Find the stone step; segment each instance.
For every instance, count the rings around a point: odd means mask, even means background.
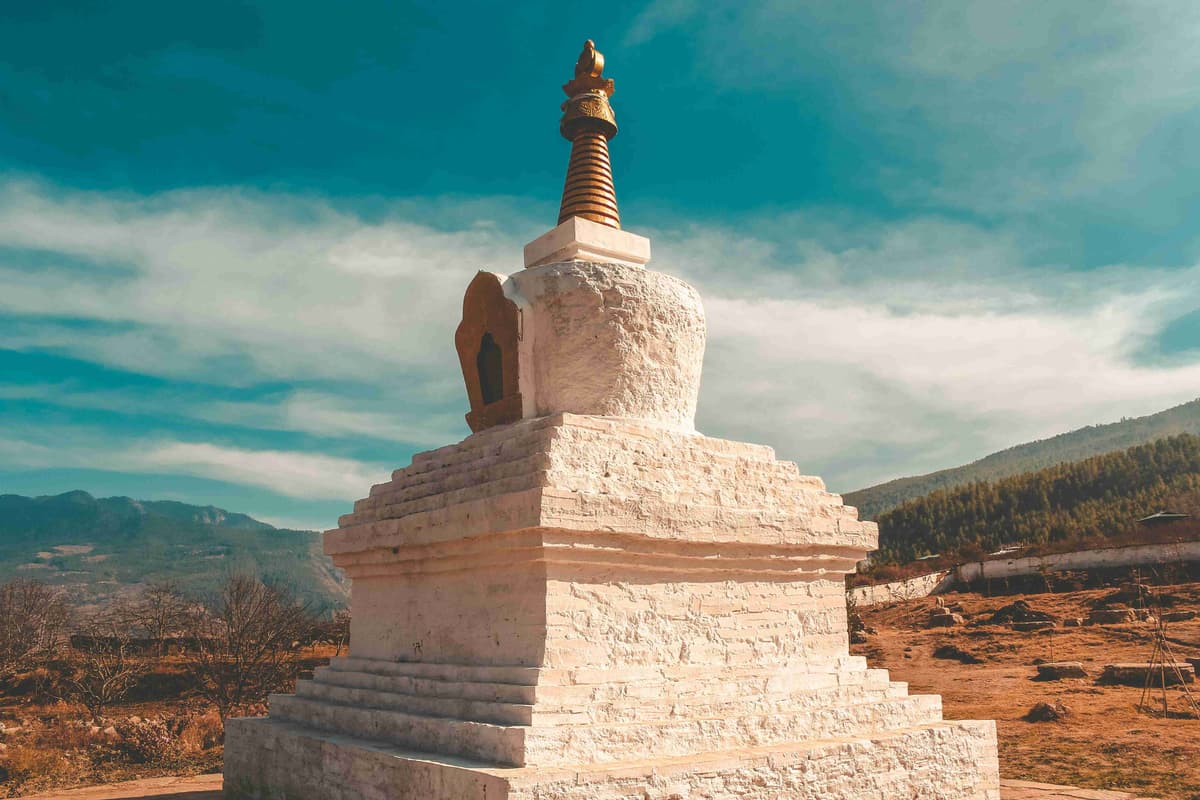
[[[754,697],[764,702],[854,687],[904,694],[904,684],[890,682],[887,670],[877,669],[814,673],[750,670],[713,676],[710,670],[669,670],[636,672],[597,670],[543,670],[519,667],[474,667],[338,658],[329,666],[316,668],[315,682],[369,690],[419,696],[537,706],[543,710],[581,708],[589,704],[631,701],[646,705],[659,703],[692,704],[711,702],[713,698]],[[550,683],[553,678],[564,683]]]
[[[889,681],[887,670],[873,669],[860,672],[795,675],[761,674],[670,677],[661,676],[607,682],[590,678],[582,683],[525,685],[508,682],[472,681],[407,674],[395,662],[381,662],[395,671],[353,670],[339,663],[337,667],[322,666],[315,670],[314,678],[317,682],[384,692],[512,704],[538,705],[546,708],[581,705],[627,698],[646,703],[664,700],[676,703],[715,697],[736,697],[751,696],[763,699],[775,699],[852,687],[881,690],[904,685]]]
[[[384,742],[421,751],[477,759],[489,763],[516,766],[522,765],[524,757],[524,737],[529,728],[522,726],[509,726],[439,717],[430,717],[388,710],[355,707],[290,695],[271,695],[269,716],[318,730],[348,735],[363,739]]]
[[[550,668],[509,665],[472,665],[431,662],[397,661],[348,655],[332,658],[328,670],[355,672],[387,676],[402,676],[450,682],[505,684],[538,688],[627,683],[643,684],[707,679],[712,673],[712,668],[704,665],[649,666],[641,668],[598,668],[586,667]],[[779,664],[754,665],[720,670],[720,681],[734,675],[737,680],[759,678],[772,681],[775,686],[798,685],[803,686],[840,685],[887,680],[887,670],[868,668],[865,656],[837,655]]]
[[[702,747],[722,750],[816,740],[850,738],[941,722],[941,697],[933,695],[913,695],[875,702],[797,712],[724,718],[667,720],[655,723],[587,724],[529,729],[524,740],[526,764],[544,766],[578,763],[582,760],[605,762],[625,759],[635,752],[665,757],[689,754]]]
[[[562,685],[543,684],[536,688],[534,702],[540,707],[566,706],[581,707],[587,703],[608,702],[624,698],[650,703],[667,700],[673,703],[704,702],[713,698],[750,697],[769,699],[805,695],[809,693],[855,687],[877,690],[888,689],[892,684],[886,670],[867,670],[853,673],[824,673],[797,675],[766,673],[735,675],[728,674],[672,677],[656,676],[633,680],[616,680],[609,682],[590,678],[585,682]]]
[[[497,427],[472,435],[457,443],[414,454],[409,466],[395,471],[394,475],[410,476],[471,462],[481,457],[502,453],[526,442],[544,442],[554,428],[562,423],[552,416],[523,421],[513,426]]]
[[[355,518],[359,512],[370,512],[395,503],[390,499],[399,493],[412,491],[414,497],[441,493],[448,480],[460,480],[459,488],[467,486],[460,481],[483,483],[494,481],[480,478],[484,473],[493,475],[497,472],[515,474],[512,464],[526,460],[534,460],[518,467],[515,473],[532,474],[538,471],[538,460],[545,461],[549,432],[531,429],[520,435],[510,431],[505,439],[488,443],[479,441],[473,436],[458,445],[452,445],[431,453],[442,453],[442,457],[421,461],[421,457],[430,453],[416,455],[410,466],[393,471],[391,480],[372,486],[368,496],[355,503],[354,512],[344,518]]]
[[[411,466],[394,471],[391,481],[373,486],[369,496],[355,503],[354,514],[347,515],[347,524],[358,524],[371,519],[358,516],[365,513],[377,519],[395,517],[396,512],[413,513],[423,509],[403,507],[405,502],[454,490],[493,483],[500,478],[544,470],[551,442],[567,429],[569,436],[614,437],[614,432],[581,431],[576,427],[564,429],[561,424],[534,426],[524,424],[498,438],[481,439],[470,437],[459,444],[415,456]],[[745,484],[746,475],[753,475],[755,491],[793,492],[800,477],[794,463],[773,461],[756,452],[752,458],[743,452],[730,453],[719,447],[720,441],[704,439],[701,445],[689,447],[710,466],[691,491],[699,496],[728,492],[731,485]],[[678,451],[664,452],[660,447],[645,451],[629,452],[628,463],[617,464],[621,484],[638,483],[640,474],[658,476],[681,458]],[[577,488],[606,485],[596,469],[576,469],[575,480],[586,481]],[[812,489],[824,492],[818,480],[813,479]]]
[[[535,667],[500,665],[470,665],[428,662],[409,662],[345,656],[332,658],[328,666],[331,671],[348,671],[390,676],[404,676],[449,682],[492,683],[531,687],[536,686],[545,670]]]
[[[484,498],[531,489],[545,484],[549,458],[543,451],[482,466],[473,466],[425,476],[415,485],[404,479],[372,490],[372,495],[356,502],[352,513],[343,517],[341,523],[343,527],[411,515]],[[754,506],[784,496],[794,496],[797,477],[768,466],[761,466],[749,470],[754,480],[747,481],[748,473],[745,468],[718,471],[697,482],[697,476],[689,475],[687,500],[707,506],[724,506],[732,502]],[[622,470],[616,465],[609,465],[617,477],[605,479],[589,471],[557,473],[554,485],[561,491],[613,493],[620,494],[622,487],[652,485],[662,478],[663,464],[642,469],[631,467]],[[748,489],[735,488],[738,482],[754,487],[750,495],[742,496]]]
[[[567,687],[575,691],[564,696],[556,689],[548,694],[536,692],[536,702],[527,702],[534,689],[496,684],[467,684],[326,670],[318,670],[314,680],[299,682],[296,693],[302,697],[353,706],[393,710],[422,716],[445,717],[507,725],[543,725],[642,722],[671,719],[686,711],[688,716],[706,718],[782,713],[874,702],[905,697],[906,686],[885,681],[813,688],[765,694],[715,687],[704,693],[693,691],[653,697],[630,686],[596,687]],[[496,695],[504,691],[526,694],[513,700],[496,700]]]
[[[681,718],[728,719],[750,716],[789,715],[899,699],[907,696],[903,687],[889,687],[875,688],[852,687],[817,690],[787,695],[765,696],[727,695],[730,699],[715,699],[712,695],[694,698],[666,698],[652,702],[633,697],[628,697],[556,706],[534,705],[532,723],[536,727],[561,725],[656,724]]]
[[[425,481],[436,481],[439,476],[481,465],[497,464],[521,458],[535,452],[546,452],[553,434],[544,427],[519,431],[510,430],[507,437],[493,442],[477,442],[474,436],[442,449],[440,457],[429,460],[420,460],[421,453],[416,455],[410,465],[393,471],[392,481],[381,485],[386,486],[397,483],[414,484]]]
[[[623,759],[596,764],[579,761],[559,769],[498,769],[491,765],[389,745],[360,735],[330,735],[307,727],[271,718],[231,720],[226,749],[226,790],[238,798],[271,792],[297,800],[363,800],[367,798],[453,798],[457,800],[537,800],[627,800],[634,797],[749,797],[759,800],[808,797],[872,800],[930,795],[997,800],[994,725],[990,722],[941,722],[902,730],[873,732],[864,736],[698,752],[670,758],[632,749]],[[248,784],[240,794],[238,784]]]
[[[517,704],[432,696],[361,688],[314,681],[302,681],[297,683],[296,692],[299,697],[355,707],[392,710],[420,716],[440,717],[505,725],[530,725],[533,718],[533,705]]]
[[[374,492],[367,498],[357,501],[354,506],[355,513],[415,500],[431,495],[485,484],[501,479],[544,472],[549,465],[549,456],[532,448],[530,452],[513,453],[508,456],[490,461],[472,463],[469,467],[432,473],[418,481],[407,480],[389,485],[383,490]]]
[[[895,731],[880,731],[861,736],[743,748],[732,751],[707,752],[669,758],[632,752],[623,762],[594,764],[576,768],[561,782],[538,781],[531,786],[510,788],[509,800],[533,800],[550,797],[566,800],[625,800],[636,797],[688,798],[712,797],[763,800],[795,800],[799,798],[828,798],[840,800],[887,800],[891,798],[935,797],[998,800],[995,746],[987,741],[992,722],[941,722]],[[659,788],[658,793],[643,792],[646,786]]]
[[[538,487],[546,482],[538,473],[530,472],[485,482],[454,490],[434,492],[416,499],[393,504],[383,503],[377,506],[339,518],[339,526],[344,527],[388,519],[393,519],[505,494],[515,493]]]
[[[314,681],[344,687],[411,695],[508,704],[532,704],[536,698],[536,687],[492,682],[450,681],[404,675],[391,675],[318,667],[314,674]]]
[[[910,696],[860,704],[794,712],[721,718],[669,720],[655,722],[562,724],[552,727],[513,726],[407,713],[396,710],[360,707],[336,702],[288,695],[276,695],[271,698],[271,716],[320,730],[386,742],[427,752],[436,752],[510,765],[555,765],[622,760],[634,751],[664,756],[685,755],[700,746],[724,749],[856,736],[868,733],[906,728],[941,721],[941,705],[939,696]]]

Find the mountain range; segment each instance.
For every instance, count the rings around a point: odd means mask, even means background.
[[[245,515],[210,506],[198,506],[172,501],[140,501],[125,497],[96,498],[82,490],[38,498],[0,494],[0,583],[18,577],[33,578],[64,588],[76,603],[104,602],[150,582],[171,581],[187,594],[200,595],[214,591],[230,573],[251,572],[271,581],[280,581],[318,608],[342,607],[345,603],[349,584],[322,551],[320,535],[316,532],[280,529]]]
[[[122,497],[97,498],[81,490],[52,496],[0,495],[0,582],[26,576],[63,587],[79,603],[103,602],[149,582],[169,580],[191,594],[211,593],[232,572],[252,572],[270,580],[283,582],[321,609],[345,605],[349,584],[323,553],[318,532],[280,529],[244,514],[172,501],[145,501]],[[887,537],[894,556],[911,555],[919,549],[944,546],[950,542],[925,542],[916,533],[918,520],[939,518],[939,527],[945,527],[968,499],[949,494],[952,490],[1009,478],[1120,451],[1182,434],[1200,435],[1200,403],[1199,399],[1156,414],[1088,427],[1003,450],[966,465],[919,476],[902,478],[846,494],[846,503],[857,506],[864,519],[875,519],[912,500],[929,497],[924,506],[910,507],[900,516],[893,515]],[[971,527],[980,523],[954,519],[971,530],[950,538],[984,542],[996,537]],[[969,491],[972,497],[986,488],[978,487]]]
[[[863,519],[874,519],[907,501],[944,489],[950,489],[981,481],[992,481],[1113,452],[1181,434],[1200,435],[1200,398],[1155,414],[1108,424],[1089,426],[1049,438],[1020,445],[997,452],[969,464],[918,476],[900,478],[843,495],[845,502],[858,508]]]

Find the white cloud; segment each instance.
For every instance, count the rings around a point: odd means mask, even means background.
[[[672,28],[694,16],[701,9],[695,0],[653,0],[633,20],[623,42],[628,46],[638,45],[650,41],[664,31]]]
[[[55,350],[110,366],[179,379],[152,390],[100,389],[73,381],[7,387],[0,397],[37,397],[69,409],[101,409],[162,420],[171,414],[229,427],[217,445],[168,432],[134,442],[83,430],[9,433],[0,455],[9,464],[163,471],[238,482],[297,497],[353,498],[387,474],[384,466],[294,449],[264,449],[238,444],[237,429],[254,428],[432,447],[465,436],[463,391],[452,341],[463,290],[477,267],[516,267],[520,242],[495,226],[465,224],[449,232],[418,224],[397,210],[375,222],[311,199],[225,191],[132,198],[65,192],[34,184],[0,186],[0,279],[0,346]],[[1140,364],[1135,357],[1166,321],[1200,304],[1200,269],[1166,270],[1119,264],[1085,272],[1024,264],[1022,245],[1009,233],[932,216],[888,223],[812,209],[806,215],[743,220],[737,229],[681,227],[653,232],[657,267],[696,283],[706,300],[710,330],[699,423],[710,434],[763,441],[842,491],[894,476],[962,463],[1002,446],[1084,425],[1150,412],[1200,395],[1200,366]],[[206,387],[276,386],[261,399],[208,397]],[[15,248],[32,248],[71,263],[29,270]],[[91,259],[103,264],[94,274],[80,266]]]
[[[366,439],[425,447],[439,446],[462,437],[463,415],[455,408],[439,408],[432,399],[427,405],[407,407],[382,400],[356,385],[344,395],[310,390],[290,390],[272,398],[257,400],[215,400],[203,396],[205,389],[167,387],[109,388],[83,387],[76,381],[0,384],[0,400],[33,401],[69,409],[113,412],[119,414],[171,419],[196,420],[218,425],[263,430],[303,433],[327,438]]]
[[[285,496],[306,499],[353,500],[364,496],[372,485],[388,479],[392,467],[343,458],[298,451],[249,449],[159,438],[140,438],[123,436],[81,427],[48,425],[43,428],[0,437],[0,459],[6,470],[72,468],[183,475],[263,488]]]
[[[790,243],[786,252],[735,232],[711,229],[678,248],[655,243],[668,269],[695,282],[703,294],[709,322],[709,348],[701,397],[701,422],[711,433],[769,443],[807,471],[824,473],[834,489],[846,491],[888,478],[959,464],[1003,447],[1086,425],[1157,411],[1200,395],[1200,364],[1140,364],[1136,356],[1168,320],[1200,303],[1200,269],[1160,270],[1119,265],[1087,272],[1026,267],[1004,235],[924,218],[864,232],[856,244],[832,250],[815,238]],[[734,254],[755,254],[750,263]]]
[[[367,392],[356,386],[342,394],[297,389],[274,401],[225,401],[194,406],[188,409],[188,415],[211,422],[283,431],[291,431],[328,437],[401,443],[422,447],[437,447],[459,439],[465,434],[465,425],[458,398],[462,390],[457,385],[446,387],[429,378],[427,385],[411,387],[409,396],[425,399],[420,403],[406,404],[379,397],[377,392]],[[413,380],[422,380],[418,373]]]
[[[441,369],[458,315],[456,297],[470,274],[480,268],[504,269],[495,254],[512,253],[511,267],[518,267],[519,243],[485,227],[447,233],[395,219],[371,223],[316,200],[225,191],[174,192],[147,199],[55,191],[36,183],[9,183],[0,187],[0,245],[59,254],[72,263],[28,270],[13,255],[0,259],[0,312],[87,319],[104,325],[85,332],[65,326],[41,326],[35,334],[10,334],[5,344],[28,347],[39,335],[50,346],[145,373],[238,382],[233,370],[252,370],[250,377],[368,378],[389,381],[397,366]],[[75,267],[76,258],[121,265],[124,270],[85,273]]]
[[[380,466],[370,466],[354,460],[313,454],[287,451],[255,451],[218,446],[205,443],[165,442],[152,445],[145,450],[127,451],[120,458],[126,469],[162,469],[184,474],[265,488],[283,495],[305,498],[350,499],[364,496],[371,485],[384,481],[389,477],[390,469]]]

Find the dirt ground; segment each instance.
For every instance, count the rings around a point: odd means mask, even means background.
[[[1166,800],[1200,800],[1200,720],[1186,717],[1187,701],[1180,689],[1168,689],[1169,718],[1137,711],[1142,688],[1102,685],[1096,681],[1106,663],[1147,661],[1152,653],[1154,626],[1147,623],[1059,628],[1038,632],[1014,632],[1008,625],[990,624],[991,614],[1021,598],[1033,608],[1063,618],[1081,618],[1115,591],[1111,588],[1064,593],[984,597],[977,594],[948,594],[941,599],[948,604],[960,603],[965,626],[929,629],[925,625],[937,602],[930,598],[857,610],[868,630],[866,643],[853,645],[851,652],[868,657],[871,666],[890,669],[893,680],[908,681],[911,692],[942,694],[946,718],[997,720],[1002,777],[1103,789],[1123,789]],[[1200,619],[1166,624],[1165,631],[1177,658],[1200,657]],[[1154,587],[1148,605],[1153,608],[1161,595],[1173,610],[1200,610],[1200,584]],[[1038,661],[1082,661],[1090,677],[1047,682],[1035,680]],[[1064,703],[1070,714],[1058,722],[1029,722],[1022,719],[1037,702]],[[950,644],[981,663],[934,657],[934,651]],[[1192,695],[1200,702],[1200,682],[1190,686]],[[1155,698],[1161,712],[1162,691]]]

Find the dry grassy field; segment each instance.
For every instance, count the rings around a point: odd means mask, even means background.
[[[106,711],[103,720],[97,722],[78,704],[49,698],[45,675],[31,673],[0,691],[0,798],[20,797],[54,789],[65,789],[162,776],[182,776],[221,772],[223,725],[217,712],[199,698],[189,682],[187,670],[180,659],[166,658],[151,672],[143,676],[129,697]],[[301,663],[304,671],[327,662],[335,650],[321,646],[306,649]],[[266,713],[265,706],[243,708],[239,714]]]
[[[1147,661],[1152,649],[1154,626],[1145,623],[1056,628],[1040,632],[1018,632],[990,621],[993,613],[1017,600],[1061,618],[1080,618],[1112,596],[1113,588],[1062,593],[983,597],[975,594],[945,595],[944,602],[960,605],[965,624],[951,628],[927,628],[928,619],[938,602],[927,599],[857,610],[868,630],[866,641],[851,648],[876,666],[890,669],[894,680],[909,681],[913,692],[942,694],[947,717],[996,719],[1003,777],[1131,792],[1165,800],[1200,800],[1200,720],[1186,717],[1183,693],[1168,689],[1169,717],[1137,711],[1142,690],[1135,687],[1106,685],[1096,682],[1105,663]],[[56,700],[36,673],[6,683],[0,693],[0,797],[18,797],[41,791],[165,775],[185,775],[219,771],[222,754],[220,717],[196,695],[182,661],[168,657],[142,678],[126,698],[106,711],[103,728],[80,705]],[[1200,657],[1200,619],[1169,623],[1165,631],[1179,657]],[[1036,664],[1045,661],[1080,661],[1090,677],[1055,681],[1036,681]],[[1200,583],[1155,588],[1178,609],[1200,609]],[[1057,722],[1029,722],[1023,717],[1038,702],[1062,703],[1070,712]],[[306,670],[327,660],[335,651],[319,646],[306,651],[301,668]],[[1193,693],[1200,699],[1200,684],[1192,684]]]
[[[1017,632],[988,620],[995,611],[1022,598],[1033,608],[1064,618],[1081,618],[1113,593],[1113,588],[1066,593],[984,597],[975,594],[945,595],[945,603],[960,603],[966,625],[931,630],[925,625],[937,602],[931,598],[857,610],[869,630],[865,643],[854,645],[853,653],[867,656],[872,666],[889,668],[894,680],[909,681],[912,692],[942,694],[947,717],[995,719],[998,725],[1002,777],[1099,788],[1123,788],[1166,800],[1200,800],[1200,720],[1185,717],[1186,702],[1180,690],[1168,689],[1169,718],[1137,711],[1142,688],[1102,685],[1096,681],[1106,663],[1148,661],[1152,651],[1154,627],[1146,623],[1063,628],[1039,632]],[[1178,657],[1200,657],[1200,621],[1171,622],[1164,629]],[[1055,681],[1035,680],[1038,661],[1080,661],[1087,669],[1090,677]],[[1200,583],[1153,588],[1154,595],[1164,594],[1176,609],[1200,609]],[[1061,722],[1030,722],[1023,719],[1032,706],[1039,702],[1063,703],[1070,712]],[[967,655],[959,659],[934,656],[934,652],[949,645]],[[1200,684],[1192,684],[1192,693],[1200,700]]]

